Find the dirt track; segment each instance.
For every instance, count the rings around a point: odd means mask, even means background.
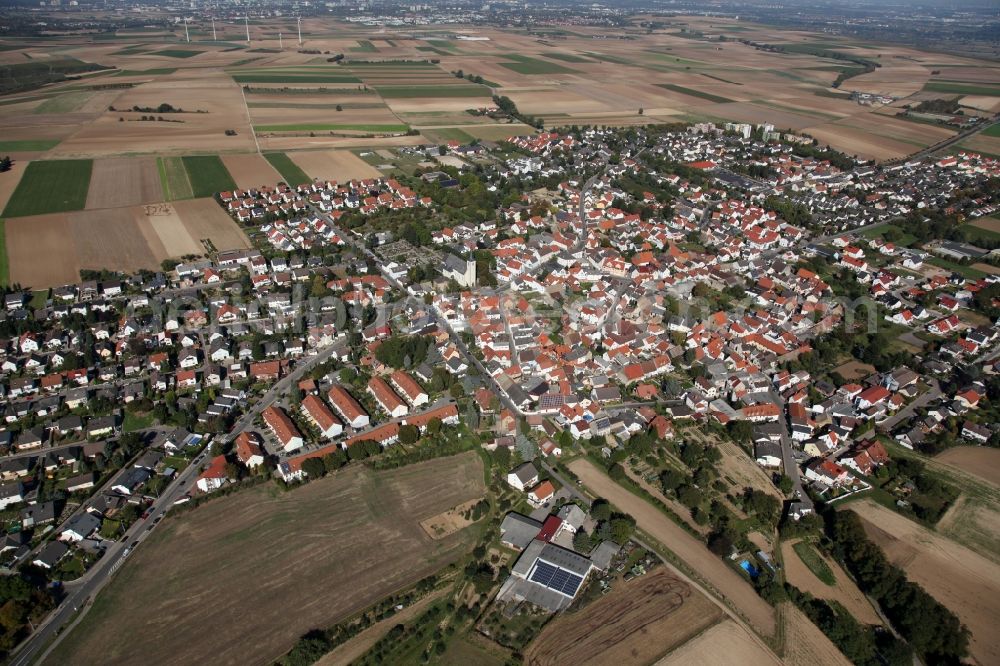
[[[776,629],[776,622],[773,608],[761,599],[748,583],[697,540],[643,499],[620,486],[587,460],[581,458],[570,463],[569,467],[582,483],[596,495],[607,499],[621,510],[631,514],[636,520],[639,527],[665,546],[722,595],[764,635],[773,636]]]

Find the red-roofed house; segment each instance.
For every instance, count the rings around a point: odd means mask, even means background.
[[[554,495],[555,489],[551,481],[545,480],[528,492],[527,498],[529,503],[536,507],[541,507]]]
[[[229,479],[226,470],[227,462],[225,456],[220,455],[213,458],[210,462],[208,467],[198,478],[196,482],[198,489],[205,493],[212,492],[222,487]]]

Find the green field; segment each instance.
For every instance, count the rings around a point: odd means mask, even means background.
[[[794,544],[793,549],[797,555],[811,572],[822,582],[830,586],[836,585],[836,580],[833,572],[810,543],[803,541]]]
[[[177,71],[177,68],[150,68],[152,69],[140,70],[123,70],[117,73],[116,76],[143,76],[168,75]]]
[[[516,55],[504,55],[505,59],[513,60],[515,62],[501,62],[500,65],[515,72],[527,75],[544,74],[578,73],[577,71],[558,64],[526,56]]]
[[[1000,239],[1000,233],[992,230],[968,224],[965,224],[959,227],[966,241],[970,243],[974,243],[978,241],[987,241],[994,242]]]
[[[464,144],[470,143],[476,138],[460,128],[455,127],[453,128],[436,128],[424,131],[424,135],[433,140],[439,143],[444,143],[450,140],[456,140]]]
[[[986,276],[986,274],[970,266],[966,266],[940,257],[935,256],[928,259],[928,263],[959,274],[967,278],[975,280]]]
[[[74,91],[49,98],[34,109],[32,113],[41,114],[50,114],[67,113],[76,111],[92,97],[94,93],[90,91]]]
[[[733,102],[733,100],[694,89],[674,84],[666,83],[659,83],[655,86],[690,96],[696,97],[716,103],[728,103]]]
[[[302,124],[283,124],[254,126],[254,131],[260,132],[320,131],[352,131],[376,133],[397,133],[409,131],[409,126],[404,124],[335,124],[313,123],[306,123]]]
[[[192,187],[186,170],[181,158],[177,157],[159,157],[158,162],[158,169],[163,193],[165,200],[171,201],[194,198]]]
[[[991,86],[972,84],[959,82],[937,81],[931,81],[925,84],[923,90],[927,91],[965,95],[1000,96],[1000,86]]]
[[[50,150],[60,143],[60,139],[39,139],[35,140],[0,140],[0,151],[5,152],[37,152]]]
[[[859,233],[862,237],[868,239],[883,238],[890,229],[894,229],[898,234],[898,239],[892,241],[894,245],[910,247],[917,240],[915,236],[906,232],[901,228],[893,224],[885,223],[870,227]]]
[[[373,53],[379,51],[372,42],[367,40],[360,40],[357,42],[359,46],[348,49],[353,52],[362,52]]]
[[[150,47],[146,45],[134,45],[111,53],[110,55],[121,56],[130,55],[134,55],[146,52],[150,50]]]
[[[17,187],[11,197],[3,213],[3,217],[15,217],[67,211],[80,210],[85,207],[93,164],[92,160],[86,159],[72,160],[33,161],[29,163]]]
[[[279,173],[288,185],[295,186],[311,182],[313,180],[284,153],[264,153],[264,156]]]
[[[9,283],[9,263],[6,246],[5,237],[5,223],[3,219],[0,219],[0,287],[6,287]]]
[[[430,98],[441,97],[491,97],[491,91],[483,86],[471,84],[469,85],[438,85],[388,86],[375,86],[376,91],[384,98],[390,99],[397,98],[420,98],[425,97]]]
[[[538,54],[544,57],[574,63],[591,63],[593,60],[579,56],[579,55],[556,52],[543,52],[545,53]]]
[[[186,156],[181,158],[191,184],[193,195],[197,198],[213,196],[217,192],[236,189],[236,185],[222,161],[218,156]]]
[[[981,134],[985,136],[996,137],[1000,137],[1000,123],[991,126],[981,132]]]
[[[165,49],[167,50],[158,51],[151,55],[157,55],[175,58],[189,58],[204,52],[200,50],[174,49]]]

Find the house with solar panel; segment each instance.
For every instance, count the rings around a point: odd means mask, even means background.
[[[526,602],[550,612],[556,612],[567,608],[573,601],[594,566],[590,559],[575,552],[540,539],[534,539],[524,550],[511,570],[511,575],[504,583],[497,597],[498,601]]]

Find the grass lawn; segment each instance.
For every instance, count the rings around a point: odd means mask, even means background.
[[[233,79],[239,83],[358,83],[362,82],[357,77],[348,75],[296,73],[263,73],[233,74]]]
[[[930,81],[922,88],[926,91],[967,95],[1000,96],[1000,86],[986,86],[959,82],[937,81]]]
[[[154,55],[165,56],[175,58],[189,58],[204,52],[200,50],[176,49],[167,49],[162,51],[157,51]]]
[[[423,86],[419,85],[407,86],[375,86],[376,91],[384,98],[406,98],[469,97],[489,97],[492,93],[487,87],[474,84],[467,85],[429,85]]]
[[[194,197],[198,198],[213,196],[217,192],[236,189],[236,185],[220,158],[214,156],[186,156],[181,158],[189,179]]]
[[[558,64],[526,56],[514,55],[504,55],[505,59],[513,60],[515,62],[501,62],[500,65],[515,72],[527,75],[542,74],[578,73],[578,71]]]
[[[33,161],[29,163],[17,187],[11,197],[3,213],[3,217],[14,217],[57,212],[80,210],[85,208],[93,163],[90,159],[72,160]]]
[[[127,433],[148,428],[154,424],[154,418],[152,414],[139,414],[126,410],[122,427],[122,432]]]
[[[916,241],[916,237],[911,234],[906,233],[898,226],[886,223],[874,226],[861,232],[862,237],[870,240],[883,237],[889,229],[895,229],[901,233],[900,239],[892,242],[896,245],[909,247]]]
[[[260,125],[253,127],[256,132],[279,132],[302,131],[334,131],[338,130],[377,133],[400,133],[409,131],[409,126],[404,124],[326,124],[322,123],[314,124]]]
[[[159,157],[158,162],[158,169],[162,188],[165,200],[171,201],[194,198],[192,187],[188,175],[181,158],[177,157]]]
[[[35,310],[44,308],[47,304],[49,293],[49,289],[38,290],[32,291],[32,297],[29,304],[30,307]]]
[[[807,542],[802,541],[794,544],[793,548],[796,554],[815,576],[821,581],[829,586],[833,586],[837,583],[832,571],[826,563],[819,555],[811,544]]]
[[[966,266],[940,257],[935,256],[928,259],[928,263],[944,269],[952,271],[970,279],[984,278],[986,274],[970,266]]]
[[[666,83],[654,84],[662,88],[683,94],[700,98],[716,103],[729,103],[733,101],[727,98],[674,84]]]
[[[996,137],[1000,137],[1000,123],[991,126],[981,132],[981,134],[985,136]]]
[[[50,150],[60,143],[60,139],[39,139],[35,140],[0,140],[0,151],[7,152],[29,152]]]
[[[5,237],[5,224],[3,219],[0,219],[0,287],[6,287],[9,283],[9,263],[6,246]]]

